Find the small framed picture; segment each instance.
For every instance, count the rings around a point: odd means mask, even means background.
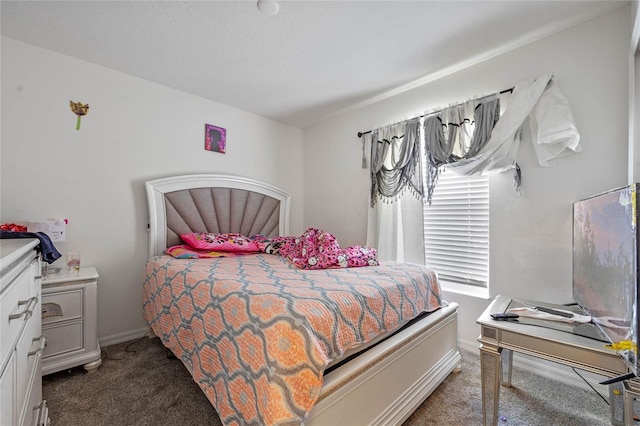
[[[226,149],[226,129],[213,125],[209,124],[205,124],[205,150],[217,152],[224,154]]]

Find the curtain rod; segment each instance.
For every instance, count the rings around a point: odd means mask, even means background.
[[[499,94],[512,93],[514,89],[514,87],[511,87],[511,88],[500,91]],[[369,131],[363,132],[358,132],[357,134],[358,138],[361,138],[363,136],[372,132],[370,129]],[[422,118],[428,115],[432,114],[432,111],[431,113],[425,114],[415,117],[413,118]]]

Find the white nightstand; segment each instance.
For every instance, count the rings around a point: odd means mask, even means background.
[[[42,374],[45,375],[76,366],[81,365],[89,372],[94,372],[102,364],[101,351],[97,337],[97,285],[98,273],[94,267],[82,267],[78,272],[68,271],[63,267],[59,273],[49,274],[42,280],[42,331],[47,337],[47,342],[42,361]]]

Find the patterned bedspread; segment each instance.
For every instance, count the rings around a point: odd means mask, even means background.
[[[264,254],[253,254],[243,256],[213,259],[175,259],[169,256],[158,256],[148,260],[144,288],[144,314],[147,322],[168,348],[190,368],[194,378],[210,400],[225,425],[272,424],[300,424],[318,399],[326,366],[348,350],[365,344],[383,332],[392,331],[422,313],[435,310],[444,304],[435,274],[423,266],[407,264],[383,264],[379,266],[341,269],[301,270],[279,256]]]

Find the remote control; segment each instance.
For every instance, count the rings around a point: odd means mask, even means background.
[[[519,318],[519,315],[514,313],[494,313],[490,315],[492,316],[491,317],[496,320],[508,320],[515,319]]]
[[[539,306],[535,308],[536,310],[550,314],[561,316],[567,318],[572,318],[573,314],[571,313],[560,311],[554,309],[542,307]]]

